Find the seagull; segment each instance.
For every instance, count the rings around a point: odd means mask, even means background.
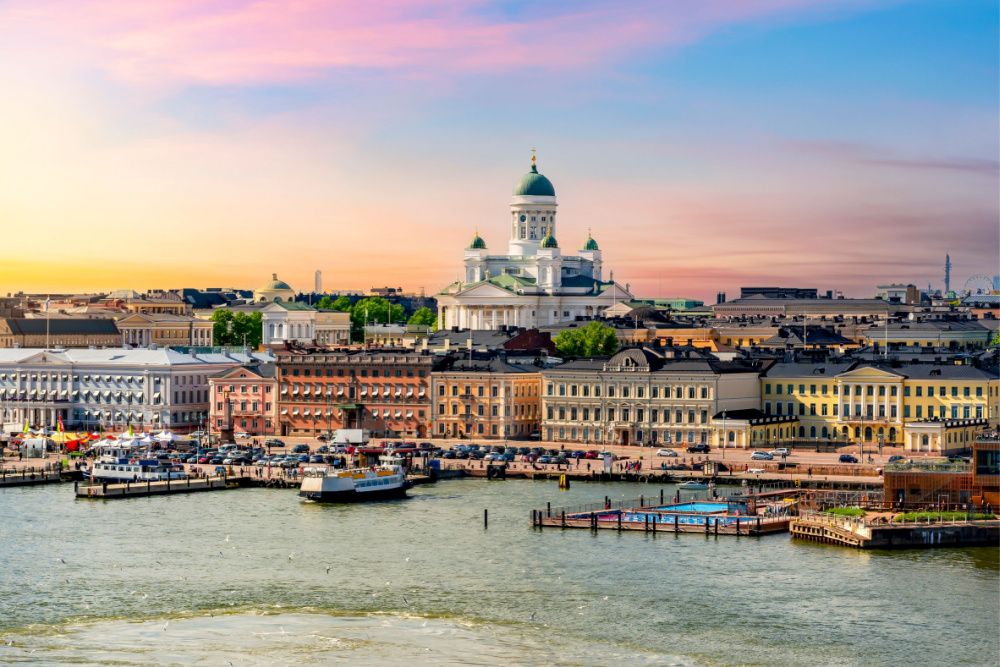
[[[13,644],[13,640],[9,640],[6,644],[6,646],[12,646]]]
[[[224,541],[226,542],[230,542],[229,541],[230,536],[228,535],[227,535]]]
[[[410,558],[408,557],[404,559],[406,560],[404,561],[409,562]]]
[[[224,556],[223,552],[221,551],[218,552],[220,556]]]
[[[66,561],[62,558],[61,557],[57,559],[63,564],[66,564]]]
[[[294,555],[294,551],[288,555],[288,560],[292,560]]]
[[[326,574],[329,574],[329,572],[331,568],[331,566],[327,565],[325,569],[326,569]]]
[[[535,621],[536,615],[536,613],[532,613],[530,617],[530,621]]]
[[[282,625],[280,628],[282,635],[287,634],[284,630]]]
[[[609,596],[605,596],[604,595],[603,600],[608,600],[609,598]]]
[[[409,603],[405,596],[402,597],[402,598],[405,605],[408,606],[409,606]]]
[[[168,620],[163,627],[164,631],[166,631],[169,624],[169,620]]]
[[[156,561],[157,564],[162,566],[162,563],[160,561]]]
[[[388,586],[391,584],[390,580],[389,582],[388,580],[385,585]]]

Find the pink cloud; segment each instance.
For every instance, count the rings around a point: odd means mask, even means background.
[[[875,0],[678,0],[631,2],[586,2],[544,5],[518,18],[499,18],[487,0],[385,0],[361,3],[344,0],[237,1],[227,0],[151,0],[133,3],[120,0],[12,0],[0,6],[0,39],[6,32],[23,40],[48,35],[63,45],[83,48],[94,60],[94,64],[125,80],[241,84],[304,81],[329,69],[348,68],[420,72],[502,70],[533,68],[556,70],[585,67],[638,50],[667,47],[692,41],[722,25],[780,15],[789,11],[868,3]]]

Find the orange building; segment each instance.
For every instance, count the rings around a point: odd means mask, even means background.
[[[295,436],[315,436],[342,428],[370,430],[375,437],[425,437],[429,436],[430,408],[429,380],[436,361],[429,353],[390,349],[370,350],[318,350],[286,349],[275,351],[279,387],[278,418],[280,435]]]
[[[437,437],[500,439],[508,438],[525,439],[538,430],[541,411],[541,375],[538,367],[511,364],[499,358],[488,360],[447,359],[433,374],[433,434]]]

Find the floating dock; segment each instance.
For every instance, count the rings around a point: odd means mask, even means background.
[[[215,491],[239,488],[247,483],[249,478],[220,476],[156,481],[114,483],[96,482],[76,482],[75,487],[76,497],[94,499],[112,499],[129,498],[208,491]]]
[[[0,473],[0,487],[15,486],[24,486],[41,484],[58,483],[62,481],[63,473],[56,470],[42,470],[32,471],[10,470],[2,470]]]
[[[665,504],[644,498],[615,501],[606,498],[604,503],[539,510],[533,510],[531,514],[532,525],[536,527],[580,528],[594,530],[639,531],[653,533],[701,533],[709,535],[761,535],[788,531],[791,518],[784,509],[796,499],[770,502],[765,508],[758,508],[758,498],[752,495],[719,499],[692,500]]]

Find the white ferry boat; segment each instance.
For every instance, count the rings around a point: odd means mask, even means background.
[[[182,466],[162,462],[149,456],[148,451],[140,451],[127,445],[114,444],[101,446],[99,455],[91,466],[90,475],[93,481],[121,482],[174,480],[175,479],[184,479],[186,475]]]
[[[382,464],[374,467],[343,470],[333,469],[307,469],[302,479],[299,495],[306,500],[329,503],[341,503],[406,498],[406,489],[411,486],[401,465]]]

